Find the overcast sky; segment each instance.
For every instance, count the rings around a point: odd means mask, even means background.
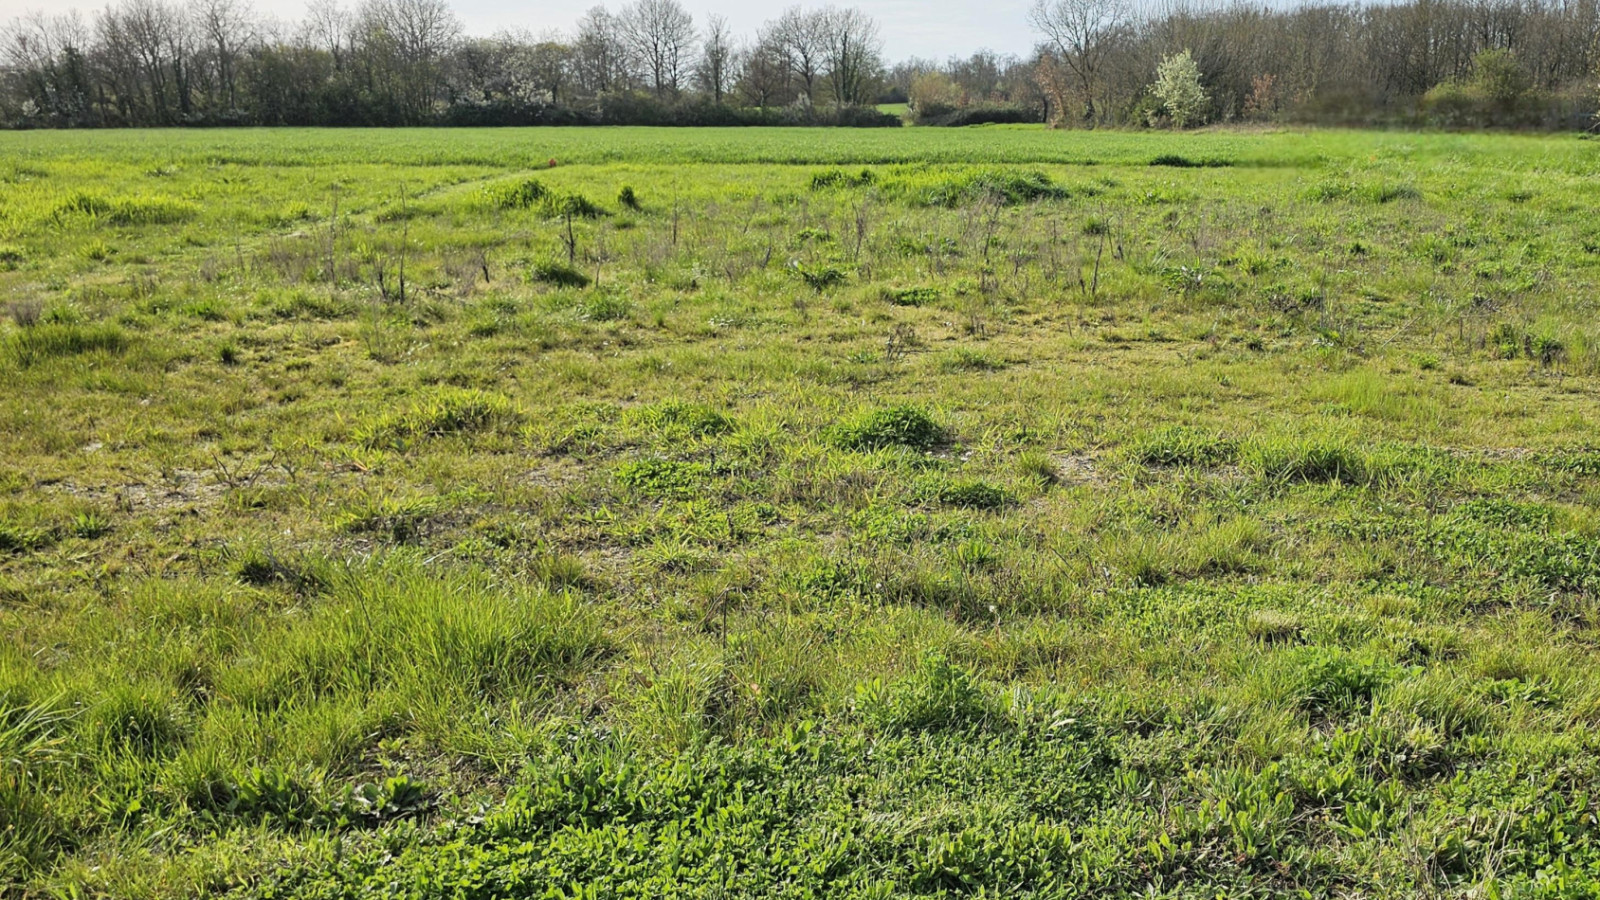
[[[856,5],[877,19],[883,35],[886,55],[891,61],[913,56],[938,59],[986,48],[1005,53],[1026,54],[1033,42],[1025,19],[1030,0],[936,0],[932,3],[907,0],[835,0],[841,5]],[[533,4],[513,0],[452,0],[451,4],[470,34],[487,35],[506,28],[542,31],[550,27],[568,31],[583,11],[601,0],[542,0]],[[685,7],[701,22],[708,13],[723,15],[739,35],[751,35],[763,21],[775,17],[792,2],[751,3],[734,0],[684,0]],[[88,15],[106,4],[68,0],[0,0],[0,23],[40,8],[53,13],[75,8]],[[305,0],[253,0],[258,12],[281,19],[298,20],[306,7]],[[613,0],[606,4],[615,12],[624,0]]]

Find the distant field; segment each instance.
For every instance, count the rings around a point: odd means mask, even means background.
[[[628,129],[0,133],[0,896],[53,897],[1588,897],[1600,892],[1600,674],[1595,627],[1600,620],[1600,144],[1579,138],[1353,132],[1089,133],[1013,129]]]
[[[1394,163],[1593,174],[1600,168],[1600,146],[1570,135],[1542,136],[1431,134],[1349,131],[1205,131],[1197,133],[1098,131],[1053,131],[1038,125],[913,130],[820,128],[677,129],[644,127],[503,129],[253,129],[0,132],[0,154],[10,161],[69,160],[134,164],[156,162],[274,167],[323,167],[334,165],[474,166],[502,170],[545,165],[552,158],[563,164],[638,163],[884,164],[921,162],[1089,165],[1137,165],[1172,151],[1199,160],[1227,161],[1240,166],[1276,167],[1372,166]]]

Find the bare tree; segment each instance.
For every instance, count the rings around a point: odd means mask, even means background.
[[[14,21],[0,33],[0,72],[8,71],[18,88],[24,117],[42,116],[55,125],[91,124],[91,77],[85,52],[92,42],[92,36],[80,15],[73,11],[59,16],[48,16],[35,11]]]
[[[739,94],[746,104],[759,108],[788,105],[795,98],[791,78],[792,66],[782,46],[768,34],[740,53],[740,77],[737,84]]]
[[[1014,64],[1014,60],[1002,57],[990,50],[980,49],[965,59],[952,59],[945,67],[945,71],[960,88],[967,102],[991,100],[1005,92],[1003,71]]]
[[[1096,118],[1095,95],[1102,69],[1111,46],[1110,37],[1129,22],[1132,15],[1128,0],[1036,0],[1029,14],[1030,25],[1042,36],[1081,93],[1085,121],[1092,123]]]
[[[306,19],[303,24],[303,42],[316,46],[330,54],[336,70],[343,70],[353,38],[353,19],[349,12],[337,4],[337,0],[314,0],[308,6]]]
[[[256,40],[256,27],[250,8],[244,0],[193,0],[193,16],[216,74],[216,100],[229,110],[238,109],[237,76],[239,61],[244,50]]]
[[[100,47],[110,83],[124,116],[164,125],[173,124],[188,104],[188,98],[179,96],[187,86],[186,61],[179,56],[187,50],[187,24],[177,9],[157,0],[123,0],[119,4],[105,8],[96,19],[96,40]]]
[[[857,8],[829,8],[822,12],[825,38],[824,62],[835,102],[841,106],[867,103],[871,98],[871,89],[882,68],[882,43],[876,22]]]
[[[580,90],[589,95],[594,96],[622,89],[632,78],[621,26],[617,18],[602,6],[594,6],[579,19],[574,46],[574,74]]]
[[[767,28],[761,40],[772,43],[780,48],[806,100],[814,104],[817,84],[821,75],[829,44],[827,14],[822,11],[806,11],[795,5],[787,10]]]
[[[433,106],[443,82],[443,59],[459,38],[460,24],[444,0],[366,0],[358,12],[356,27],[365,64],[368,87],[392,104],[405,123],[414,124],[425,121]]]
[[[700,57],[695,69],[695,84],[698,89],[711,96],[716,104],[721,105],[731,85],[736,79],[735,70],[737,62],[731,31],[725,18],[715,15],[708,16]]]
[[[624,9],[620,18],[622,35],[638,60],[658,97],[677,96],[694,49],[695,33],[692,16],[675,0],[638,0]]]
[[[562,42],[554,35],[546,35],[543,39],[532,45],[526,55],[528,70],[531,77],[530,82],[540,96],[552,104],[560,103],[563,98],[574,56],[572,47]]]

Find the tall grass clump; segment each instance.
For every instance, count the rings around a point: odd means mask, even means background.
[[[930,652],[922,657],[914,671],[892,683],[876,679],[858,686],[854,702],[857,713],[871,728],[889,733],[913,732],[964,728],[979,725],[999,715],[999,706],[972,673],[952,663],[942,653]]]
[[[351,567],[335,576],[326,601],[256,650],[252,665],[222,672],[220,688],[241,704],[273,709],[395,692],[415,715],[442,716],[445,721],[467,719],[479,703],[497,698],[543,694],[611,651],[601,623],[573,594],[496,583],[483,575],[459,573],[432,574],[411,558],[393,557]]]
[[[21,368],[32,367],[50,359],[95,353],[122,354],[132,342],[121,328],[111,323],[86,324],[41,322],[29,327],[20,329],[8,337],[3,346],[4,357]]]
[[[1344,441],[1312,438],[1292,439],[1268,438],[1255,441],[1248,449],[1247,462],[1256,473],[1265,479],[1288,482],[1323,483],[1327,482],[1366,483],[1375,476],[1375,468],[1364,453]]]
[[[525,209],[538,206],[549,196],[550,191],[540,180],[530,178],[515,182],[490,186],[484,190],[484,200],[493,208],[501,210],[510,210]]]
[[[416,439],[452,435],[488,432],[516,425],[521,419],[521,414],[508,398],[479,391],[453,390],[441,393],[418,402],[405,411],[387,416],[357,430],[355,437],[358,443],[368,447],[397,446]]]
[[[1294,701],[1304,710],[1319,715],[1348,714],[1367,710],[1392,679],[1391,667],[1377,660],[1334,649],[1317,647],[1301,649],[1290,657],[1292,661],[1289,679]]]
[[[1155,156],[1148,165],[1155,167],[1188,168],[1224,168],[1234,165],[1230,160],[1212,157],[1195,158],[1171,153]]]
[[[29,873],[45,865],[69,838],[70,825],[52,813],[48,798],[58,777],[74,761],[67,745],[66,733],[73,715],[49,700],[34,700],[14,692],[0,692],[0,881],[19,885]]]
[[[162,225],[186,222],[198,216],[200,208],[189,202],[161,197],[118,198],[103,217],[112,224],[129,225]]]
[[[189,202],[161,196],[109,197],[78,191],[56,205],[55,216],[59,218],[76,214],[89,216],[111,224],[124,225],[158,225],[182,223],[199,215],[199,207]]]
[[[626,418],[630,421],[652,430],[667,433],[685,433],[695,436],[706,436],[726,434],[734,429],[734,422],[728,416],[709,406],[674,399],[632,410]]]
[[[833,426],[827,434],[829,442],[838,447],[849,450],[871,450],[899,447],[916,450],[929,450],[947,441],[946,431],[925,411],[915,406],[900,405],[881,409],[864,411]]]
[[[590,284],[591,280],[587,275],[573,267],[555,262],[542,262],[537,264],[529,271],[528,277],[531,282],[566,288],[584,288]]]
[[[931,500],[942,505],[969,509],[991,511],[1003,509],[1016,503],[1015,495],[1003,488],[978,479],[940,480],[926,487],[923,493]]]
[[[823,190],[831,188],[856,188],[869,186],[875,183],[877,179],[876,174],[870,169],[863,168],[859,173],[852,173],[839,169],[831,169],[816,173],[811,177],[810,186],[812,190]]]
[[[1008,206],[1032,201],[1065,199],[1071,196],[1070,190],[1056,183],[1045,173],[1037,171],[986,170],[958,174],[944,178],[923,189],[920,198],[922,205],[952,207],[987,196],[994,197]]]
[[[1222,465],[1235,461],[1238,455],[1238,442],[1226,437],[1191,428],[1172,426],[1146,434],[1135,441],[1132,448],[1133,457],[1144,465],[1162,467],[1187,466],[1204,467]]]

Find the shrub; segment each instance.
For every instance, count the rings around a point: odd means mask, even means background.
[[[850,450],[872,450],[898,446],[916,450],[929,450],[945,441],[946,433],[927,413],[916,407],[902,405],[860,413],[852,418],[837,424],[830,430],[829,436],[833,445]]]
[[[1464,81],[1450,80],[1435,86],[1424,95],[1421,107],[1435,123],[1449,127],[1506,126],[1532,124],[1544,114],[1548,98],[1535,88],[1533,80],[1511,50],[1482,50],[1474,57],[1471,77]]]
[[[919,108],[916,117],[917,124],[944,127],[961,127],[990,124],[1029,124],[1043,122],[1043,109],[1033,106],[997,104],[975,104],[958,108],[936,103]]]
[[[618,199],[618,203],[625,208],[637,211],[641,209],[641,205],[632,186],[623,186],[619,192]]]

